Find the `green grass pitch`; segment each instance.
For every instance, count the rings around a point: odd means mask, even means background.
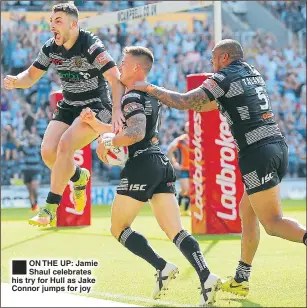
[[[2,282],[9,282],[10,259],[34,259],[44,258],[93,259],[99,261],[99,267],[94,272],[94,276],[97,280],[92,296],[145,306],[196,306],[199,302],[199,283],[195,271],[161,230],[152,214],[150,207],[146,205],[136,220],[132,227],[147,237],[155,250],[168,260],[179,266],[180,273],[176,280],[172,281],[169,292],[159,301],[155,302],[150,298],[155,284],[154,276],[155,270],[144,261],[132,254],[113,238],[110,233],[110,206],[93,206],[92,211],[92,225],[88,227],[58,228],[38,228],[27,225],[27,219],[31,214],[28,209],[1,209],[1,229],[1,264]],[[249,296],[245,299],[221,292],[218,292],[216,306],[221,307],[306,307],[306,247],[302,244],[294,243],[268,236],[262,227],[261,232],[261,240],[252,269],[250,284],[251,288]],[[196,236],[199,241],[209,266],[212,271],[224,278],[234,273],[240,254],[240,235],[208,235],[206,236]],[[283,205],[285,214],[296,219],[306,226],[306,201],[296,201],[284,200]],[[183,223],[186,229],[190,231],[190,217],[183,217]]]

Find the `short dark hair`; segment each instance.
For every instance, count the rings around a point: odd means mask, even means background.
[[[217,49],[221,49],[229,54],[230,59],[233,60],[243,60],[244,58],[244,53],[243,49],[241,45],[238,41],[231,39],[226,39],[222,40],[215,45],[214,50]]]
[[[77,8],[74,4],[68,3],[61,3],[54,5],[52,8],[52,12],[64,12],[69,15],[73,16],[78,19],[79,15],[79,13]]]
[[[146,69],[148,73],[151,69],[154,62],[154,56],[153,54],[148,48],[140,46],[128,46],[124,48],[123,52],[124,56],[126,54],[130,54],[133,56],[140,57],[144,58],[149,64],[147,69],[146,67]]]

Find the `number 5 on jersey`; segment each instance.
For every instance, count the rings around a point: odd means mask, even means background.
[[[265,110],[269,109],[269,99],[265,90],[262,86],[255,88],[257,94],[259,99],[261,100],[265,100],[265,104],[264,105],[260,105],[261,110]]]

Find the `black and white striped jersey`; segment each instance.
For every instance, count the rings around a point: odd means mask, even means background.
[[[211,101],[215,100],[221,113],[225,116],[227,121],[230,126],[237,148],[239,152],[239,156],[243,155],[245,150],[252,147],[257,147],[264,144],[283,139],[281,132],[275,119],[267,92],[265,82],[260,73],[253,67],[242,61],[236,60],[226,67],[222,69],[203,82],[201,87],[207,94]]]
[[[32,145],[26,144],[28,145],[23,145],[19,147],[19,150],[24,153],[24,158],[22,159],[23,165],[23,170],[26,171],[34,171],[39,172],[40,170],[41,157],[40,150],[40,145]]]
[[[147,93],[135,90],[131,90],[122,97],[122,111],[124,116],[126,120],[133,116],[137,114],[144,114],[146,117],[146,130],[144,139],[128,147],[129,149],[129,157],[135,157],[141,154],[163,153],[162,152],[159,146],[159,140],[158,138],[161,121],[161,103],[154,97]]]
[[[96,102],[101,102],[111,104],[111,97],[107,82],[103,77],[103,73],[116,65],[114,61],[99,38],[90,32],[80,29],[78,38],[74,45],[71,49],[67,50],[62,46],[57,46],[53,38],[50,38],[43,46],[33,64],[36,68],[47,71],[51,64],[55,65],[57,73],[60,77],[64,99],[67,104],[73,106],[81,106]]]

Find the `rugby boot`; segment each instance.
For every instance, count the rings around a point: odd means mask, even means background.
[[[200,307],[210,307],[215,303],[216,299],[216,294],[219,289],[220,289],[221,285],[221,280],[217,275],[210,273],[210,274],[206,281],[201,283],[201,288],[200,303]]]
[[[81,168],[81,171],[79,180],[73,183],[73,187],[74,189],[73,194],[75,206],[75,210],[78,212],[83,212],[84,208],[85,208],[87,199],[86,190],[86,186],[90,178],[90,171],[84,168]]]
[[[239,283],[232,277],[230,275],[227,280],[222,282],[221,289],[222,291],[227,292],[234,293],[232,294],[239,295],[245,297],[248,295],[249,289],[249,283],[248,281],[244,281]]]
[[[163,293],[163,296],[168,289],[168,286],[171,280],[176,278],[176,276],[179,272],[177,266],[171,263],[168,262],[163,270],[157,270],[157,272],[154,277],[157,277],[155,288],[152,296],[154,300],[155,299],[159,299],[160,298]]]
[[[44,227],[49,225],[53,227],[54,226],[56,226],[56,213],[58,205],[56,204],[49,204],[47,202],[45,208],[41,209],[36,215],[28,220],[28,223],[31,225],[35,226]]]

